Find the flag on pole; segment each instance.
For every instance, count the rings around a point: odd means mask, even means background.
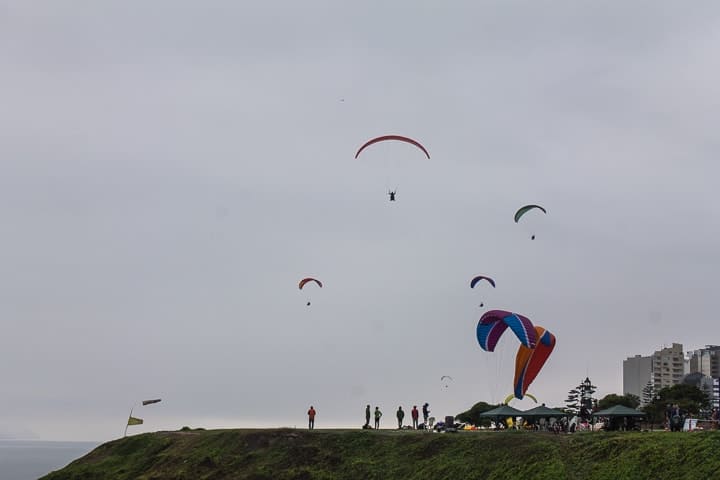
[[[162,400],[160,399],[151,399],[149,400],[143,400],[142,403],[143,406],[152,404],[157,403],[158,403]]]
[[[143,419],[131,416],[130,416],[127,424],[128,426],[137,425],[143,424]]]

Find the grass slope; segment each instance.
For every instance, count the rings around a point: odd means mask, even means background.
[[[317,430],[312,432],[288,429],[273,430],[229,430],[165,432],[138,435],[106,443],[63,469],[45,476],[42,480],[83,480],[102,479],[125,480],[203,480],[250,479],[255,480],[366,479],[538,479],[603,479],[720,479],[720,432],[669,433],[665,432],[623,433],[583,433],[564,435],[534,432],[460,432],[452,434],[406,431]]]

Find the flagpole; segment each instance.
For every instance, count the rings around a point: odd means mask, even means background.
[[[127,431],[129,424],[129,418],[128,421],[126,424],[126,425],[123,437],[126,437]],[[134,407],[132,407],[129,416],[130,419],[132,416],[133,411]]]

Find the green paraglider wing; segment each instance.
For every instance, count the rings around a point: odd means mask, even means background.
[[[515,213],[514,218],[515,223],[519,223],[518,222],[523,215],[529,211],[534,209],[538,209],[542,211],[542,212],[546,214],[548,212],[542,206],[538,205],[527,205],[522,207]]]

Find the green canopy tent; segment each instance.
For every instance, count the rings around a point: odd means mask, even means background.
[[[551,424],[547,423],[545,419],[550,418],[560,419],[560,418],[569,416],[564,412],[549,408],[543,404],[523,412],[521,414],[523,418],[533,423],[537,420],[537,428],[541,430],[545,430],[549,428]]]
[[[605,428],[611,430],[632,430],[635,426],[633,418],[645,417],[646,413],[621,405],[616,405],[606,409],[595,412],[592,413],[593,423],[597,417],[606,417],[610,419],[609,426]],[[621,422],[621,418],[627,420]]]
[[[485,412],[479,414],[478,416],[488,418],[501,418],[521,416],[525,413],[520,410],[514,408],[507,405],[502,405],[500,406]]]
[[[616,405],[606,409],[595,412],[591,415],[594,417],[608,417],[610,418],[615,417],[644,417],[646,414],[643,412],[627,407],[623,405]]]
[[[501,420],[509,417],[513,418],[513,423],[516,416],[523,416],[523,412],[507,405],[502,405],[493,409],[479,414],[479,417],[489,418],[493,419],[496,423],[500,423]]]
[[[533,418],[541,418],[554,417],[556,418],[569,416],[564,412],[546,407],[545,405],[540,405],[529,410],[522,412],[521,416],[528,419]]]

